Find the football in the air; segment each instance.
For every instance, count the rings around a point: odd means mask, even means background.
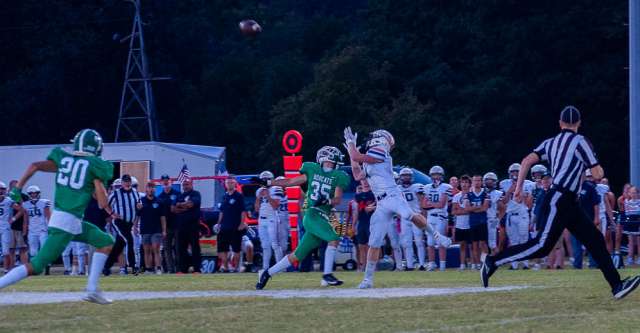
[[[255,21],[250,19],[245,19],[247,20],[242,20],[239,24],[239,28],[242,34],[246,36],[254,37],[262,31],[262,27]]]

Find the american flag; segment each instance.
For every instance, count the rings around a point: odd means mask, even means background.
[[[177,177],[177,182],[180,183],[187,179],[190,179],[190,173],[186,164],[187,163],[183,161],[183,166],[179,173]]]

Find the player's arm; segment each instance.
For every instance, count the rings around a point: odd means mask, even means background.
[[[331,205],[335,207],[341,203],[343,195],[344,192],[342,187],[338,186],[335,189],[333,198],[331,198]]]
[[[521,163],[521,167],[519,171],[518,176],[516,187],[514,194],[517,202],[522,202],[521,199],[518,201],[522,195],[523,185],[531,167],[540,161],[540,158],[537,152],[532,152],[523,159]]]
[[[599,203],[595,203],[593,207],[594,213],[594,220],[593,218],[594,226],[595,224],[598,228],[600,225],[600,218],[599,220],[600,213],[599,215],[600,211]]]
[[[21,207],[23,214],[24,219],[23,220],[23,234],[25,237],[28,233],[29,216],[30,215],[26,213],[26,209],[23,207]]]
[[[45,219],[48,224],[48,222],[51,216],[51,210],[49,206],[47,206],[49,205],[45,206],[44,211]]]
[[[110,205],[108,200],[106,188],[104,186],[103,182],[99,179],[94,179],[94,188],[95,188],[94,192],[100,208],[105,210],[106,213],[111,217],[116,219],[120,217],[115,213]]]
[[[261,201],[260,196],[260,195],[256,195],[256,198],[254,204],[254,210],[257,214],[259,211]],[[262,191],[262,187],[261,189],[258,191]],[[220,216],[220,221],[221,219],[221,214]]]
[[[528,208],[528,209],[532,209],[533,203],[533,198],[534,200],[532,193],[526,192],[523,194],[525,195],[524,202]]]
[[[345,144],[344,144],[347,149],[353,167],[353,162],[360,163],[374,164],[383,162],[383,159],[374,157],[367,154],[363,154],[359,152],[356,145],[357,139],[357,133],[353,133],[350,127],[346,127],[344,131]],[[355,179],[355,173],[354,176]]]
[[[498,215],[498,219],[501,220],[505,216],[506,212],[506,205],[502,198],[506,197],[504,195],[497,201]]]
[[[272,180],[269,185],[273,186],[286,187],[299,186],[307,182],[307,178],[306,174],[302,174],[293,178],[288,178],[277,180]]]

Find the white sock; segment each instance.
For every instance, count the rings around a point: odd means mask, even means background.
[[[414,259],[413,246],[411,245],[412,246],[405,247],[405,255],[407,268],[411,269],[414,268]]]
[[[527,260],[523,261],[524,268],[525,267],[527,267],[528,269],[529,265],[529,261]]]
[[[87,284],[87,291],[94,292],[98,290],[99,277],[102,273],[106,261],[108,257],[106,254],[99,252],[95,252],[92,257]]]
[[[25,265],[20,265],[10,271],[0,278],[0,289],[4,288],[20,281],[24,279],[28,276],[28,273]]]
[[[376,267],[377,263],[377,260],[375,261],[368,260],[366,266],[365,270],[364,279],[372,282]]]
[[[69,255],[63,255],[63,263],[65,271],[71,271],[72,269],[71,260]]]
[[[511,266],[513,269],[517,269],[518,267],[518,263],[519,262],[515,261],[511,263]]]
[[[445,270],[446,268],[446,261],[440,261],[440,270]]]
[[[287,268],[291,266],[288,256],[285,256],[272,267],[268,269],[268,273],[272,276],[286,270]]]
[[[425,264],[426,250],[425,249],[424,242],[416,242],[416,246],[417,248],[419,265],[422,266],[426,265]]]
[[[396,267],[396,269],[401,269],[402,267],[402,252],[400,248],[394,248],[393,250],[393,254]]]
[[[324,267],[323,274],[331,274],[333,271],[333,266],[334,266],[337,247],[332,245],[328,245],[325,251],[324,258]]]
[[[263,270],[269,269],[271,257],[272,255],[272,249],[269,247],[263,247]]]

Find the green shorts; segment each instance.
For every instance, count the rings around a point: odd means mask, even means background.
[[[294,254],[298,260],[302,260],[314,249],[320,246],[321,242],[324,241],[328,242],[340,240],[340,236],[335,231],[329,222],[329,218],[325,213],[313,208],[306,211],[302,222],[305,230],[304,234],[298,246],[294,252]]]

